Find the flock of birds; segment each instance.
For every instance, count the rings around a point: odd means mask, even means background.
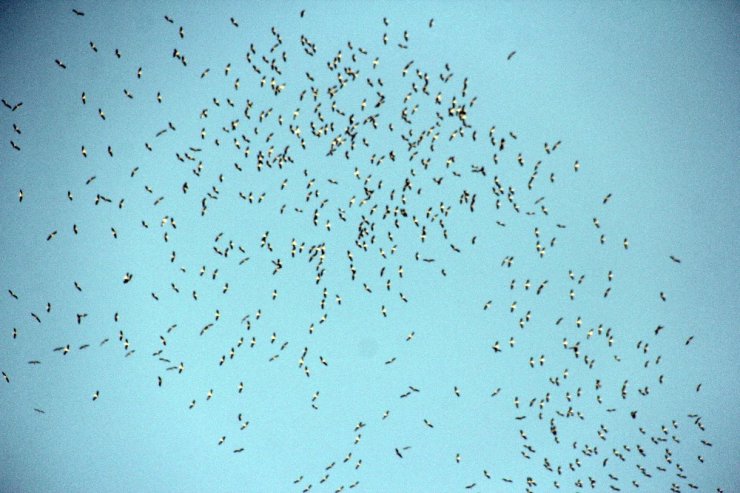
[[[271,46],[247,44],[241,56],[221,67],[193,66],[189,52],[176,46],[187,37],[187,28],[167,14],[162,20],[172,32],[166,48],[179,77],[197,79],[205,86],[216,77],[212,98],[192,113],[193,122],[168,122],[141,145],[152,157],[123,172],[103,161],[117,159],[115,142],[79,142],[79,155],[62,159],[99,163],[85,183],[71,184],[63,200],[103,208],[113,226],[97,237],[83,230],[71,215],[38,240],[50,246],[82,237],[102,247],[120,236],[145,235],[164,245],[168,253],[158,260],[170,277],[145,288],[147,297],[108,315],[115,328],[95,341],[71,341],[45,348],[39,343],[28,359],[29,368],[43,368],[43,361],[114,344],[121,348],[112,357],[156,359],[162,368],[150,381],[166,393],[168,380],[187,379],[191,367],[185,351],[171,350],[183,331],[197,331],[200,337],[223,342],[221,354],[210,363],[222,367],[240,365],[257,345],[271,348],[263,366],[288,360],[314,389],[305,404],[320,414],[322,375],[332,370],[331,359],[315,338],[349,299],[357,299],[380,322],[411,306],[418,311],[434,300],[413,298],[415,274],[435,271],[441,291],[457,255],[475,260],[488,254],[482,238],[518,229],[530,230],[531,243],[517,245],[500,259],[500,271],[491,274],[511,295],[479,300],[481,323],[497,325],[485,345],[491,359],[510,352],[521,364],[515,371],[534,371],[550,390],[540,395],[523,395],[511,379],[484,396],[494,405],[514,409],[516,419],[499,425],[518,429],[519,443],[502,443],[517,460],[531,462],[527,476],[510,475],[503,467],[481,464],[479,477],[461,478],[461,491],[629,491],[653,489],[656,479],[670,477],[671,492],[699,489],[674,456],[679,451],[713,447],[706,438],[682,438],[680,430],[705,431],[700,414],[666,417],[665,423],[642,422],[640,409],[652,390],[669,378],[660,371],[661,357],[650,352],[670,331],[661,325],[637,337],[593,320],[532,311],[541,297],[567,304],[591,289],[607,302],[620,274],[605,268],[602,279],[589,279],[575,266],[511,278],[517,264],[543,262],[564,241],[615,249],[611,255],[629,255],[630,239],[620,234],[615,242],[596,213],[583,216],[593,224],[593,237],[568,239],[570,224],[584,220],[560,216],[543,194],[557,195],[560,177],[578,173],[585,164],[573,159],[563,166],[561,140],[541,143],[538,150],[526,150],[515,131],[476,123],[473,81],[454,72],[451,64],[427,68],[414,61],[411,31],[392,36],[389,19],[383,18],[371,49],[349,42],[333,49],[316,44],[308,35],[286,36],[273,26]],[[331,486],[336,493],[362,487],[363,434],[382,434],[396,407],[414,408],[413,397],[422,391],[448,393],[465,400],[464,380],[448,390],[406,385],[381,414],[364,416],[352,430],[354,437],[343,456],[330,459],[324,471],[299,473],[292,486],[305,493],[329,486],[334,467],[354,468],[357,480]],[[308,326],[271,328],[269,306],[243,313],[243,302],[232,297],[246,275],[274,301],[286,285],[294,285],[316,310]],[[123,320],[131,311],[154,310],[164,301],[184,309],[215,300],[212,318],[196,327],[176,320],[158,335],[132,337]],[[138,65],[135,54],[89,42],[89,60],[112,56],[135,67],[121,89],[121,98],[166,105],[167,86],[153,94],[138,93],[135,83],[158,68]],[[28,308],[23,294],[11,286],[6,290],[14,310],[28,313],[28,323],[45,326],[52,315],[82,325],[99,314],[50,303]],[[214,454],[227,448],[236,455],[248,450],[249,411],[238,412],[238,427],[213,438]],[[101,127],[116,117],[96,87],[83,85],[73,110],[96,114]],[[224,231],[212,215],[246,215],[284,218],[255,233]],[[190,401],[175,404],[196,411],[223,393],[249,393],[242,381],[230,389],[218,381],[205,391],[193,388]],[[181,235],[184,226],[212,237],[208,256],[196,265],[182,260],[201,250],[194,237]],[[641,440],[628,443],[605,424],[612,415],[626,416]],[[389,435],[386,451],[398,461],[423,452],[415,443],[401,443]],[[170,182],[151,186],[139,177],[162,162],[171,162]],[[528,339],[526,354],[517,340],[542,330],[557,333],[563,342],[554,348]],[[147,277],[133,265],[123,272],[103,272],[128,289]],[[410,327],[398,343],[413,351],[414,340],[442,327]],[[22,156],[26,145],[21,127],[13,121],[10,147]],[[612,384],[622,359],[642,359],[618,385]],[[418,424],[432,433],[445,425],[418,408]],[[24,111],[23,103],[6,97],[4,121]],[[559,455],[543,457],[534,436],[553,442]],[[146,200],[144,218],[127,215],[127,202]],[[92,406],[116,390],[92,388],[86,397]],[[156,152],[163,138],[180,148],[173,156]],[[574,424],[593,439],[585,443],[568,437]],[[58,57],[48,61],[66,73],[80,69]],[[376,364],[392,368],[403,356],[380,357]],[[243,29],[236,17],[224,18],[224,29]],[[20,189],[16,199],[21,207],[36,199]],[[603,193],[595,207],[611,207],[612,193]],[[665,263],[679,269],[682,260],[666,251]],[[552,367],[564,354],[573,360],[569,367]],[[3,346],[25,334],[15,327]],[[463,238],[467,225],[476,223],[478,233]],[[85,13],[74,9],[73,14],[84,30]],[[4,383],[14,385],[14,374],[3,369]],[[601,411],[597,416],[584,411],[586,401]],[[75,280],[69,289],[79,293],[88,288]],[[449,461],[477,460],[456,452]],[[588,386],[572,386],[573,375],[579,375]],[[201,127],[197,133],[182,135],[189,124]],[[185,207],[168,208],[174,194]],[[517,63],[513,50],[500,63]],[[642,465],[659,455],[658,467]],[[655,301],[668,302],[667,294],[661,290]],[[41,405],[32,410],[41,414],[53,412]],[[406,59],[398,67],[384,59]],[[466,156],[473,151],[479,158],[471,163]],[[682,341],[689,351],[694,336]],[[405,490],[391,484],[386,491]],[[703,464],[703,453],[693,459]]]

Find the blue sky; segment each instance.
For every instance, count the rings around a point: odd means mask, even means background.
[[[669,491],[672,486],[731,491],[737,482],[737,269],[736,254],[738,95],[737,7],[734,3],[346,2],[267,3],[5,2],[0,8],[0,96],[17,110],[0,107],[0,207],[0,368],[11,382],[0,382],[0,491],[305,491],[413,491],[568,491],[615,486],[624,491]],[[288,146],[292,162],[257,168],[259,151],[273,158]],[[453,99],[466,109],[468,128],[450,140],[462,120],[448,115]],[[311,133],[311,124],[335,126],[319,139]],[[315,57],[303,52],[301,34],[317,47]],[[346,142],[328,157],[330,141],[343,134]],[[335,98],[337,113],[326,90],[345,79]],[[412,151],[401,136],[413,141],[432,130]],[[476,194],[474,212],[459,197]],[[309,249],[318,244],[324,249],[323,263]],[[289,126],[300,126],[305,149]],[[335,70],[326,67],[342,51]],[[365,117],[377,114],[377,130]]]

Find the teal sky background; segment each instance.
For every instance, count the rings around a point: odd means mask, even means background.
[[[594,491],[622,490],[669,491],[672,484],[733,492],[738,487],[738,337],[737,196],[740,92],[737,3],[728,2],[252,2],[3,2],[0,6],[0,96],[19,109],[0,108],[0,368],[11,380],[0,384],[0,491],[234,491],[274,492],[350,490],[371,492],[526,491],[528,476],[537,482],[532,491],[577,491],[576,481],[596,480]],[[323,88],[321,111],[339,134],[348,120],[333,113],[325,89],[338,79],[325,65],[338,53],[361,74],[336,99],[361,122],[369,113],[381,114],[377,132],[362,125],[352,157],[326,156],[330,137],[316,139],[309,133],[315,102],[297,98],[310,83]],[[414,138],[436,122],[434,112],[477,95],[465,137],[447,141],[456,125],[445,117],[434,153],[425,142],[412,162],[400,134],[409,130],[399,117],[417,69],[429,73],[431,98],[415,93]],[[272,74],[259,57],[277,58],[286,90],[275,98],[244,58],[253,42],[268,85]],[[414,169],[406,209],[427,228],[426,242],[410,218],[382,219],[386,204],[401,207],[401,188]],[[278,153],[289,143],[294,164],[256,171],[256,153],[273,145]],[[354,243],[361,215],[375,223],[376,242],[365,252]],[[325,273],[319,285],[307,249],[326,243]],[[517,214],[503,195],[495,207],[494,176],[516,190]],[[200,177],[175,156],[186,152],[204,162]],[[478,194],[475,212],[457,201],[463,190]],[[308,58],[299,43],[302,33],[318,46],[317,56]],[[492,125],[507,148],[496,152],[487,141]],[[232,143],[243,134],[251,139],[249,158]],[[376,166],[369,160],[393,149],[398,157]],[[581,359],[563,348],[562,339],[580,343]],[[615,344],[587,330],[610,327]],[[287,129],[300,124],[307,151]],[[526,185],[538,160],[543,161],[531,192]],[[455,76],[446,85],[439,80],[447,62]],[[310,378],[297,366],[305,346]],[[284,42],[271,54],[273,25]],[[386,105],[375,111],[376,89],[386,95]],[[560,444],[550,434],[549,418],[557,420]],[[561,148],[547,156],[542,145],[559,141]],[[291,259],[291,239],[307,248]],[[206,215],[201,217],[201,201],[213,188]],[[187,57],[187,67],[171,56],[175,47]],[[585,419],[559,417],[570,406]],[[542,467],[545,460],[562,468],[561,476]],[[367,87],[366,77],[383,78],[383,86]],[[486,176],[469,172],[472,164],[486,166]],[[361,207],[364,185],[376,193]],[[135,351],[127,358],[119,329]],[[536,253],[535,227],[547,254]],[[176,219],[176,227],[159,225],[164,215]],[[227,258],[214,253],[230,243],[234,245]],[[248,120],[243,113],[246,99],[255,102]],[[273,252],[259,246],[266,230]],[[598,455],[584,456],[583,446],[598,447]],[[284,268],[273,276],[273,260],[280,258]],[[312,213],[326,199],[315,228]],[[529,310],[532,318],[522,330],[518,322]],[[516,257],[510,269],[500,265],[505,256]],[[258,125],[259,112],[270,108],[272,114]],[[441,107],[432,101],[438,90],[445,95]],[[358,274],[352,282],[347,251]],[[97,193],[113,200],[95,205]],[[239,118],[236,132],[222,131]],[[183,373],[165,369],[183,362]],[[583,355],[597,361],[589,370]],[[52,351],[69,344],[69,354]],[[627,379],[629,396],[619,395]]]

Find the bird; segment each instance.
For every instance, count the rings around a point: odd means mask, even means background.
[[[516,53],[516,50],[512,51],[507,55],[507,60],[511,60]]]
[[[72,9],[72,12],[77,16],[85,16],[85,13],[81,11],[76,9]]]

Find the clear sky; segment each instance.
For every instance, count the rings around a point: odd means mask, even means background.
[[[740,447],[738,437],[738,281],[737,244],[739,99],[738,6],[729,2],[289,2],[3,2],[0,6],[0,95],[10,107],[0,106],[0,367],[9,383],[0,380],[0,492],[338,491],[393,492],[510,491],[642,491],[737,490]]]

